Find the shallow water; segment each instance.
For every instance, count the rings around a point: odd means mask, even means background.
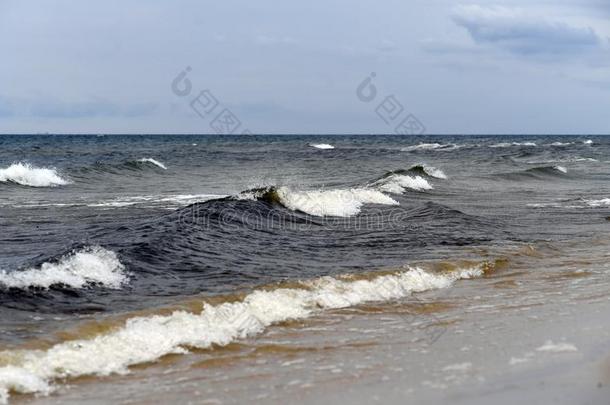
[[[225,354],[208,348],[243,343],[240,351],[262,353],[258,348],[287,322],[306,322],[292,327],[286,341],[320,349],[317,342],[306,337],[311,322],[356,322],[358,333],[384,325],[384,318],[409,313],[408,323],[400,316],[389,324],[402,321],[407,339],[432,346],[448,330],[443,320],[464,311],[477,312],[465,296],[484,297],[482,324],[518,305],[538,312],[553,295],[570,296],[569,301],[587,305],[607,291],[607,239],[610,210],[610,141],[603,137],[542,137],[252,136],[0,136],[0,314],[0,399],[11,391],[47,393],[62,386],[62,380],[117,373],[193,348],[203,351],[180,362],[222,362]],[[335,339],[359,346],[361,338],[351,342],[352,330],[343,330]],[[385,332],[369,341],[386,347]],[[413,315],[423,303],[427,304],[427,316]],[[205,374],[220,370],[205,366]]]

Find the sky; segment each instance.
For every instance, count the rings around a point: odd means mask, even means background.
[[[351,133],[360,134],[395,133],[404,122],[416,122],[409,130],[429,134],[610,134],[610,3],[606,0],[528,0],[461,2],[441,0],[314,0],[303,1],[245,0],[208,1],[204,0],[0,0],[0,133]]]

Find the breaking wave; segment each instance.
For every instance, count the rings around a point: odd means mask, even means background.
[[[601,199],[584,199],[583,201],[590,207],[596,208],[599,207],[610,207],[610,198],[605,198]]]
[[[424,164],[420,164],[412,167],[405,171],[399,170],[390,173],[395,174],[406,174],[406,173],[432,177],[439,179],[444,179],[444,180],[448,179],[447,175],[441,170],[429,165]]]
[[[72,253],[61,258],[56,262],[45,262],[37,268],[14,271],[0,271],[0,288],[8,289],[12,288],[21,289],[38,288],[47,289],[53,286],[66,286],[77,289],[97,285],[109,288],[117,289],[127,282],[127,276],[124,272],[124,267],[114,252],[98,247],[90,247]]]
[[[432,185],[424,178],[420,176],[411,176],[399,174],[392,174],[379,180],[374,184],[379,190],[390,193],[397,194],[403,194],[408,190],[421,191],[425,191],[433,189]]]
[[[160,168],[164,170],[167,170],[167,167],[162,163],[152,158],[143,158],[138,160],[137,161],[137,162],[147,164],[151,164]]]
[[[530,147],[535,147],[538,145],[534,142],[501,142],[503,143],[498,143],[490,145],[489,146],[489,147],[494,148],[498,148],[517,147],[521,146]]]
[[[581,157],[575,156],[577,157],[560,158],[552,160],[532,161],[525,162],[528,164],[543,164],[564,163],[573,163],[586,162],[590,162],[595,163],[600,161],[598,160],[593,158],[587,157]]]
[[[536,167],[532,168],[522,171],[510,173],[497,174],[496,176],[502,177],[509,180],[538,179],[544,179],[556,177],[564,177],[568,172],[567,168],[560,166],[545,166],[541,167]]]
[[[15,163],[8,167],[0,170],[0,182],[17,184],[32,187],[51,187],[55,186],[66,185],[70,183],[69,181],[61,177],[54,168],[39,168],[26,163]]]
[[[458,149],[464,146],[461,145],[453,144],[428,143],[421,143],[417,145],[412,145],[407,147],[401,148],[401,151],[406,152],[418,151],[433,150],[439,150],[448,151]]]
[[[322,149],[326,150],[331,149],[335,149],[335,147],[333,145],[325,143],[322,143],[318,144],[309,144],[309,146],[310,146],[317,149]]]
[[[104,177],[109,174],[120,176],[138,174],[147,170],[166,171],[167,167],[164,163],[154,158],[147,157],[137,159],[127,160],[119,162],[105,161],[98,161],[91,165],[75,169],[74,176],[80,179],[87,180],[91,179],[91,175],[100,174]]]
[[[594,199],[588,199],[581,198],[575,199],[565,200],[547,203],[535,203],[527,204],[528,207],[537,208],[555,208],[576,209],[601,208],[610,207],[610,198]]]
[[[323,217],[325,216],[348,217],[359,214],[364,204],[396,205],[400,204],[388,196],[377,190],[368,188],[360,188],[302,191],[293,190],[287,187],[270,187],[262,189],[252,190],[241,194],[239,198],[246,198],[262,200],[272,203],[277,203],[293,211],[299,211],[310,215]]]
[[[206,349],[214,345],[223,346],[240,339],[260,334],[270,326],[286,320],[304,319],[325,310],[345,308],[369,302],[386,302],[403,298],[418,292],[447,288],[459,280],[482,276],[489,265],[481,264],[476,266],[442,273],[427,272],[417,267],[408,267],[404,271],[363,279],[345,277],[324,277],[299,283],[300,287],[255,290],[240,300],[212,305],[204,302],[203,309],[200,313],[177,311],[169,315],[159,315],[131,318],[119,329],[88,339],[76,340],[59,343],[47,350],[23,350],[17,357],[11,352],[0,352],[0,357],[5,365],[0,368],[0,401],[7,401],[11,392],[48,394],[53,391],[53,385],[56,380],[91,375],[105,376],[117,373],[128,373],[130,366],[155,361],[168,354],[187,354],[189,348]]]

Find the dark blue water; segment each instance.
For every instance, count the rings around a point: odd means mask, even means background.
[[[278,281],[310,278],[315,276],[390,268],[419,260],[469,256],[474,249],[544,241],[584,240],[608,233],[610,210],[610,139],[586,136],[469,137],[319,136],[0,136],[0,320],[1,340],[11,341],[27,338],[45,329],[27,328],[34,315],[48,320],[57,315],[70,318],[93,313],[111,313],[151,307],[194,295],[228,293]],[[319,149],[313,144],[332,144],[335,149]]]

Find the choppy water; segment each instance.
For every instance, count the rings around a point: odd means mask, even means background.
[[[11,390],[46,393],[55,378],[119,372],[129,365],[152,361],[183,346],[207,347],[259,333],[278,321],[307,317],[313,311],[357,305],[372,301],[388,302],[416,292],[449,287],[458,280],[482,276],[492,266],[479,253],[544,242],[558,245],[590,241],[607,235],[610,211],[610,139],[584,136],[548,137],[245,136],[1,136],[0,145],[0,346],[16,347],[77,324],[82,319],[101,319],[184,302],[195,296],[220,296],[218,306],[184,314],[140,318],[101,339],[84,341],[78,348],[60,341],[54,350],[26,354],[17,361],[9,348],[0,363],[0,400]],[[472,260],[440,273],[420,268],[419,262]],[[112,351],[120,341],[128,348],[121,353]],[[291,287],[266,290],[278,281]],[[157,336],[144,344],[140,336]],[[87,357],[87,366],[74,366]]]

